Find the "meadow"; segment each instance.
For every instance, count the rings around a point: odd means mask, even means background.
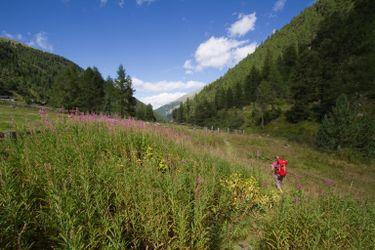
[[[18,115],[33,113],[32,119],[15,119],[13,127],[21,130],[26,127],[32,133],[13,140],[9,138],[0,141],[0,248],[39,249],[60,248],[69,249],[95,248],[116,249],[138,248],[145,249],[239,249],[249,247],[256,249],[375,249],[374,163],[351,161],[340,156],[321,152],[306,145],[255,133],[243,135],[213,132],[181,126],[120,119],[105,116],[80,114],[60,115],[42,110],[21,110],[5,113],[6,107],[1,107],[1,123]],[[289,173],[286,178],[284,192],[280,193],[273,186],[270,164],[275,155],[284,155],[289,161]]]

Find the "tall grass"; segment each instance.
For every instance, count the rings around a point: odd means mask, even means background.
[[[228,163],[206,156],[192,154],[175,141],[184,137],[174,130],[148,126],[144,123],[97,117],[82,116],[56,125],[47,122],[43,131],[14,141],[4,141],[0,143],[0,246],[7,248],[101,248],[106,247],[112,249],[137,248],[193,248],[198,249],[215,248],[228,244],[229,227],[235,227],[232,218],[245,210],[239,210],[233,202],[233,192],[222,183],[229,178],[231,173],[241,171],[239,166],[233,167]],[[256,206],[266,206],[270,203],[258,202],[258,197],[266,197],[259,189],[259,184],[255,182],[250,185],[258,187],[257,195],[243,201],[247,215],[254,212]],[[251,203],[254,208],[249,210],[245,202]]]
[[[229,155],[230,160],[245,152],[238,152],[238,145],[242,147],[248,138],[234,137],[237,144],[227,136],[218,134],[212,135],[199,131],[194,132],[176,127],[164,127],[132,120],[122,120],[103,116],[74,114],[67,118],[52,123],[42,111],[41,120],[44,126],[30,135],[0,141],[0,248],[39,249],[63,248],[70,249],[94,248],[119,249],[135,248],[148,249],[213,249],[232,248],[240,241],[250,241],[253,247],[283,249],[373,248],[375,207],[372,203],[359,203],[346,198],[324,197],[311,198],[287,193],[281,196],[274,190],[268,190],[264,183],[264,175],[254,167],[250,170],[239,161],[227,161],[218,154]],[[252,161],[254,165],[263,161]]]
[[[261,248],[270,249],[375,249],[375,207],[373,203],[359,202],[347,197],[339,197],[333,194],[327,194],[318,198],[312,199],[299,194],[284,200],[264,225],[264,230],[265,234],[260,246]]]

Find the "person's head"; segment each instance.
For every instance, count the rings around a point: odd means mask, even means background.
[[[277,160],[280,160],[282,158],[279,156],[275,156],[276,161]]]

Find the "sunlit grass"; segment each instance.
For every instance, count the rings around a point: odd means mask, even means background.
[[[38,128],[30,135],[0,141],[0,248],[108,248],[112,249],[137,248],[184,248],[203,249],[232,248],[240,243],[256,248],[338,248],[350,242],[352,248],[371,248],[375,217],[373,204],[365,199],[374,200],[372,173],[367,172],[374,166],[347,162],[335,156],[319,152],[307,146],[258,134],[240,135],[194,130],[181,126],[168,126],[96,115],[71,114],[59,117],[40,110]],[[285,179],[283,195],[275,191],[270,174],[270,163],[275,155],[284,155],[289,161],[289,174]],[[282,238],[275,238],[280,229],[283,233]],[[318,243],[309,242],[310,238]]]

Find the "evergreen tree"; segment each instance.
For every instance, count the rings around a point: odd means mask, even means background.
[[[265,124],[265,120],[264,117],[266,112],[269,105],[273,105],[274,103],[275,94],[272,85],[267,81],[263,80],[257,89],[257,104],[259,105],[260,121],[261,127],[263,128]]]
[[[279,58],[278,62],[279,66],[279,73],[280,71],[284,82],[289,82],[289,79],[291,74],[297,63],[298,57],[296,46],[293,44],[289,45],[291,46],[286,47],[286,49],[284,49],[283,53]]]
[[[261,77],[259,72],[257,68],[254,66],[253,66],[247,78],[246,79],[244,87],[244,103],[248,105],[249,104],[256,101],[256,90],[259,85],[261,81]]]
[[[79,107],[78,99],[81,90],[79,88],[79,72],[74,66],[69,66],[60,72],[57,76],[53,84],[52,91],[51,89],[50,97],[52,101],[52,105],[56,107],[63,107],[66,109],[73,109]]]
[[[270,50],[268,49],[266,52],[266,53],[262,68],[262,79],[270,81],[272,79],[273,65],[274,64],[272,54]]]
[[[117,72],[118,76],[116,80],[115,79],[115,84],[117,88],[119,91],[119,97],[120,115],[123,117],[127,116],[131,116],[134,117],[135,115],[136,99],[133,97],[134,91],[132,87],[132,81],[129,75],[126,75],[124,67],[121,64]]]
[[[154,115],[153,108],[151,104],[148,104],[146,107],[146,112],[145,119],[149,121],[156,121],[156,119]]]
[[[117,106],[117,101],[118,101],[116,97],[118,96],[117,91],[119,91],[115,88],[113,79],[110,77],[108,77],[104,84],[104,93],[103,108],[103,112],[106,114],[113,114],[119,111],[115,109],[118,105]]]
[[[82,73],[79,80],[78,85],[80,92],[77,98],[77,105],[79,109],[85,112],[98,112],[101,110],[104,97],[104,87],[105,83],[101,75],[97,69],[89,67]]]
[[[242,107],[244,103],[243,98],[243,89],[241,84],[237,83],[235,86],[234,92],[233,105],[238,108]]]
[[[185,102],[185,115],[184,119],[188,124],[190,121],[191,105],[191,102],[189,98],[187,98],[187,100]]]
[[[226,91],[225,98],[226,96],[225,101],[225,108],[228,109],[232,108],[234,105],[233,96],[233,92],[231,88],[228,88]]]
[[[317,134],[317,144],[321,147],[334,150],[345,148],[353,148],[365,154],[365,155],[373,157],[375,152],[375,123],[370,119],[368,119],[366,114],[359,115],[358,110],[349,103],[346,95],[341,95],[337,100],[336,105],[331,112],[326,115],[323,120],[320,128]]]
[[[216,105],[216,110],[218,110],[222,109],[226,107],[226,97],[225,92],[222,88],[218,88],[215,93],[214,101],[215,107]]]

